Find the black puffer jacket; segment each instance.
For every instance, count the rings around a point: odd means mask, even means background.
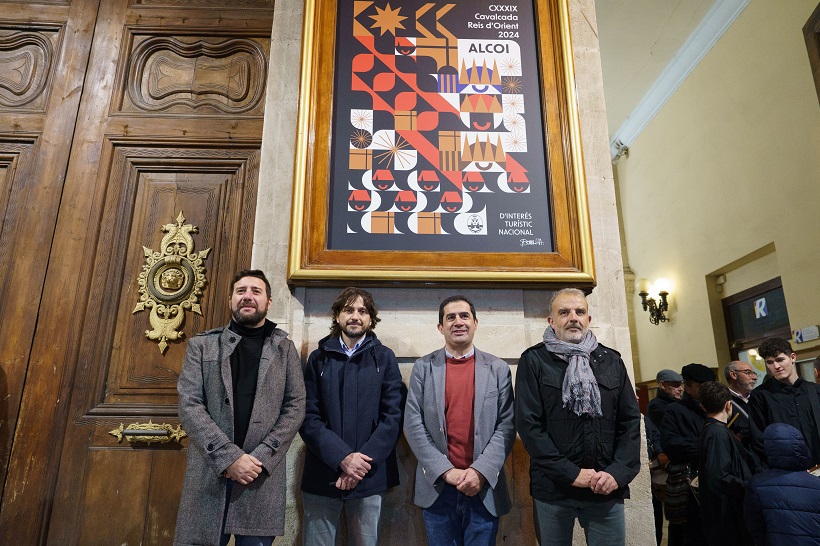
[[[820,546],[820,478],[805,472],[810,460],[808,448],[800,432],[790,425],[775,422],[766,428],[764,434],[764,449],[769,463],[770,469],[752,477],[747,484],[744,509],[747,526],[756,545]]]
[[[628,485],[640,470],[640,415],[636,397],[624,364],[616,351],[600,345],[591,353],[590,365],[597,381],[601,397],[602,417],[578,416],[562,405],[562,386],[568,363],[546,350],[545,344],[541,343],[522,353],[516,375],[516,428],[530,457],[530,492],[533,497],[542,501],[569,499],[601,501],[629,497]],[[620,487],[608,495],[596,494],[589,490],[570,486],[583,468],[606,471],[616,480]]]

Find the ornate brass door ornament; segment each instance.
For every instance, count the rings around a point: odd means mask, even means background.
[[[150,308],[149,322],[153,330],[146,330],[145,334],[147,338],[158,341],[160,351],[164,354],[170,341],[181,339],[185,335],[180,329],[184,321],[184,309],[189,309],[202,316],[199,300],[207,282],[203,262],[211,249],[193,253],[194,243],[191,233],[198,233],[198,227],[184,223],[185,219],[181,210],[176,220],[176,224],[171,223],[163,226],[160,231],[167,233],[162,240],[160,253],[143,246],[146,262],[138,278],[140,297],[133,314]]]
[[[179,443],[181,439],[187,436],[186,432],[178,425],[175,427],[169,424],[153,424],[149,419],[149,423],[135,423],[131,424],[126,427],[121,423],[119,427],[108,433],[118,438],[118,443],[122,442],[123,437],[130,443],[166,443],[172,441]]]

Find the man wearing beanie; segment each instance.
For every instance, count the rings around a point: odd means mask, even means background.
[[[515,414],[517,430],[530,457],[530,492],[534,502],[536,533],[542,546],[571,545],[576,517],[585,531],[587,545],[616,546],[625,544],[624,499],[629,497],[628,485],[640,470],[640,415],[635,394],[623,362],[617,352],[599,344],[589,328],[591,319],[584,293],[576,289],[562,289],[553,294],[544,341],[522,353],[516,376]]]
[[[700,384],[709,381],[715,381],[716,377],[713,371],[701,364],[692,363],[683,367],[681,371],[684,391],[679,401],[670,405],[661,423],[661,442],[670,462],[668,469],[669,479],[667,483],[666,516],[669,521],[669,546],[692,545],[701,545],[705,543],[698,504],[688,487],[687,481],[697,476],[700,439],[706,417],[705,413],[699,401]]]

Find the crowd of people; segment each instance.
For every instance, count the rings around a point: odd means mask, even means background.
[[[653,484],[652,490],[657,544],[661,543],[664,516],[668,522],[668,546],[693,545],[820,545],[820,479],[806,471],[820,464],[820,356],[814,362],[815,383],[799,377],[795,355],[788,340],[769,338],[757,349],[769,373],[757,387],[758,373],[748,362],[732,361],[724,369],[725,384],[717,381],[714,372],[702,364],[687,364],[679,373],[665,368],[657,374],[658,395],[648,403],[646,412],[647,446],[652,460]]]
[[[500,518],[512,509],[504,465],[518,433],[530,459],[530,483],[536,536],[541,545],[571,545],[577,520],[590,546],[626,545],[624,501],[640,468],[640,409],[626,368],[618,352],[599,343],[589,327],[591,320],[585,293],[569,287],[553,293],[543,340],[520,355],[514,389],[509,364],[472,344],[479,322],[475,304],[462,294],[445,298],[439,305],[437,326],[444,346],[416,360],[405,389],[395,354],[375,336],[379,312],[370,292],[346,287],[332,304],[330,331],[303,365],[292,340],[266,316],[271,303],[271,285],[261,270],[242,270],[234,276],[229,299],[231,323],[190,338],[178,383],[180,420],[191,441],[173,544],[225,546],[233,536],[236,546],[268,546],[285,531],[287,450],[298,432],[307,447],[301,478],[302,536],[306,546],[334,546],[344,517],[349,544],[378,545],[382,506],[386,492],[400,482],[396,446],[402,430],[417,461],[413,501],[421,510],[429,545],[495,545]],[[745,362],[727,365],[728,387],[716,382],[710,369],[697,363],[658,373],[659,394],[649,405],[647,432],[655,466],[667,475],[654,511],[669,518],[670,544],[743,543],[749,537],[820,537],[820,508],[808,506],[820,502],[820,480],[804,472],[806,465],[820,463],[820,414],[815,386],[797,378],[789,343],[764,343],[759,350],[774,378],[752,391],[756,374]],[[805,510],[815,515],[808,518],[777,515],[777,510]],[[700,504],[690,482],[700,479]],[[806,495],[783,491],[804,487]],[[744,498],[748,522],[741,517]]]

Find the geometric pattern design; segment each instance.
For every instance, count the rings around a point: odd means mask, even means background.
[[[522,32],[501,31],[507,21],[527,18],[525,13],[504,19],[477,4],[434,3],[416,0],[398,1],[340,0],[339,42],[346,45],[337,51],[337,91],[335,95],[334,163],[331,180],[333,234],[345,234],[329,241],[330,248],[369,248],[368,235],[402,236],[411,250],[416,239],[434,236],[480,248],[484,245],[519,246],[503,215],[526,218],[516,231],[549,238],[548,189],[537,69],[525,71],[521,49],[534,53],[534,35],[521,38]],[[477,12],[495,18],[497,25],[465,31],[465,21],[475,21]],[[518,247],[512,251],[544,251]]]

